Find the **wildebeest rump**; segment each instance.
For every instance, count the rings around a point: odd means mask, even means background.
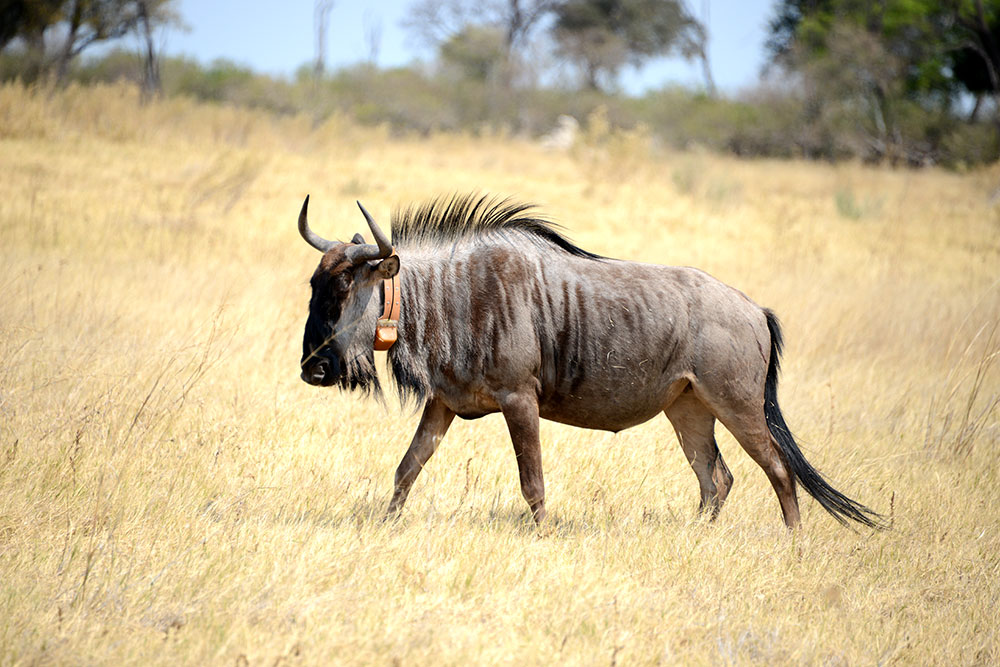
[[[781,335],[775,314],[698,269],[642,264],[597,256],[572,244],[549,223],[532,215],[530,206],[469,195],[435,200],[394,214],[391,242],[362,206],[376,243],[368,245],[359,233],[350,244],[324,240],[307,223],[308,196],[300,212],[299,229],[305,240],[324,254],[311,280],[312,291],[303,344],[302,379],[311,384],[381,393],[371,342],[383,304],[382,282],[398,275],[402,302],[397,343],[387,352],[392,376],[402,397],[423,403],[423,415],[397,471],[388,514],[400,512],[416,476],[428,461],[456,415],[469,419],[500,411],[506,420],[516,455],[522,492],[537,522],[545,517],[545,496],[539,435],[539,417],[584,428],[621,431],[665,412],[700,483],[700,508],[716,517],[734,482],[716,444],[713,425],[720,420],[765,472],[778,497],[786,525],[799,524],[796,480],[836,519],[881,528],[881,516],[833,488],[803,457],[784,421],[776,397]]]

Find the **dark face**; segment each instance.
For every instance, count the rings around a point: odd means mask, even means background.
[[[310,384],[320,386],[330,386],[340,381],[345,369],[343,350],[346,341],[337,341],[338,324],[350,294],[354,278],[351,264],[344,258],[344,245],[332,249],[325,254],[310,281],[312,292],[303,341],[303,354],[301,362],[301,379]]]

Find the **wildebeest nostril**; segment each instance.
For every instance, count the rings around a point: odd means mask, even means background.
[[[305,381],[311,384],[316,385],[323,383],[326,378],[331,375],[331,370],[330,363],[324,359],[319,359],[313,363],[311,368],[303,368],[300,377]]]

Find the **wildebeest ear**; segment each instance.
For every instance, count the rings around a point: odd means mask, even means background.
[[[362,245],[366,243],[364,238],[360,233],[356,233],[352,239],[352,243],[355,244],[360,244]]]
[[[382,279],[389,279],[393,277],[398,273],[400,267],[399,256],[393,255],[378,263],[375,268],[376,274]]]

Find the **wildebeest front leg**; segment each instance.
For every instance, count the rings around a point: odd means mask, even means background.
[[[501,402],[500,406],[510,433],[517,461],[522,494],[529,505],[536,523],[540,525],[546,516],[544,483],[539,436],[539,410],[536,396],[531,392],[510,394]]]
[[[409,447],[395,473],[394,493],[387,510],[387,518],[397,515],[405,504],[410,488],[424,466],[434,452],[455,417],[455,413],[436,398],[431,398],[425,406],[420,422]]]

